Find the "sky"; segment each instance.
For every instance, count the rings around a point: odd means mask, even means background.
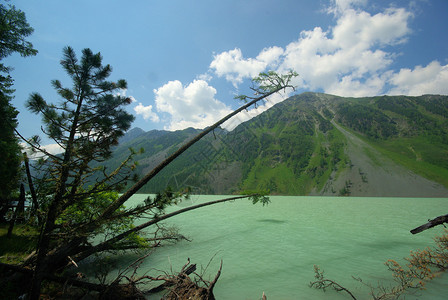
[[[448,0],[387,1],[383,0],[168,0],[161,1],[149,0],[120,1],[116,0],[48,0],[44,1],[12,0],[10,4],[25,12],[28,21],[35,31],[28,39],[39,52],[36,56],[24,58],[14,54],[5,60],[5,64],[14,68],[11,74],[15,81],[15,97],[12,103],[20,113],[18,130],[24,137],[40,134],[40,117],[26,111],[25,103],[32,92],[39,92],[47,101],[55,103],[61,100],[51,86],[51,80],[58,79],[68,86],[72,85],[59,63],[64,46],[72,46],[80,57],[84,47],[101,53],[104,64],[111,64],[113,71],[110,80],[125,79],[128,83],[128,89],[119,92],[133,99],[127,110],[136,117],[133,126],[146,130],[180,130],[188,127],[205,128],[241,105],[233,96],[240,94],[250,94],[250,80],[261,72],[272,70],[283,73],[293,70],[300,74],[293,82],[297,90],[271,96],[263,105],[242,114],[223,125],[229,130],[294,94],[310,91],[353,97],[384,95],[397,95],[448,94]]]

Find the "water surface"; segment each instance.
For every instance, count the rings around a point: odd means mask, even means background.
[[[184,241],[157,249],[142,265],[141,271],[156,275],[161,273],[153,270],[178,271],[190,257],[192,263],[205,267],[213,257],[205,277],[213,279],[222,258],[223,264],[222,274],[215,288],[215,296],[219,299],[260,299],[263,291],[269,299],[350,299],[346,295],[330,291],[324,292],[308,288],[308,283],[314,279],[313,264],[319,265],[326,275],[348,288],[360,299],[369,299],[368,289],[354,280],[351,276],[360,277],[376,286],[379,282],[392,283],[392,276],[383,263],[390,259],[401,261],[413,250],[422,249],[433,244],[433,237],[443,232],[444,228],[440,226],[416,235],[410,234],[410,230],[426,222],[426,220],[446,213],[448,209],[448,199],[432,198],[367,198],[345,197],[288,197],[274,196],[268,206],[254,205],[247,199],[205,207],[179,215],[164,223],[179,226],[182,234],[190,238],[191,242]],[[428,290],[405,299],[444,299],[448,290],[448,278],[445,274],[428,284]],[[179,208],[221,198],[219,196],[193,196],[191,200],[180,204]],[[147,195],[136,195],[131,199],[134,204],[142,201]]]

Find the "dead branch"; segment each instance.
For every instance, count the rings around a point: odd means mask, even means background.
[[[312,282],[310,282],[309,286],[318,289],[325,291],[327,288],[331,288],[338,292],[342,291],[347,293],[353,298],[351,299],[357,300],[357,299],[349,290],[342,286],[338,283],[330,279],[325,278],[324,276],[324,272],[320,270],[320,268],[316,265],[314,265],[314,268],[316,281]]]
[[[448,223],[448,214],[446,215],[439,216],[433,219],[428,219],[428,223],[422,225],[410,231],[412,234],[416,234],[428,229],[432,228],[436,226],[441,225],[445,226],[444,223]]]
[[[152,294],[157,293],[169,288],[174,285],[176,284],[177,280],[174,280],[176,276],[169,275],[165,276],[160,276],[153,278],[155,277],[146,276],[147,278],[152,280],[154,281],[158,281],[162,280],[165,282],[145,292],[145,294]],[[184,274],[188,276],[189,275],[193,273],[196,269],[196,264],[191,264],[190,266],[190,260],[189,257],[187,263],[183,266],[179,274]]]
[[[215,299],[213,293],[213,289],[220,276],[222,268],[222,261],[219,269],[215,277],[211,283],[203,279],[199,274],[195,273],[196,268],[196,264],[190,265],[190,259],[188,259],[187,263],[182,267],[180,272],[176,275],[165,274],[167,276],[159,276],[155,278],[148,276],[145,277],[152,280],[162,280],[165,282],[160,285],[144,293],[147,294],[152,294],[166,290],[170,291],[165,299],[197,299],[210,300]],[[193,273],[199,278],[199,282],[203,283],[205,287],[198,285],[198,281],[193,282],[188,275]]]
[[[209,294],[212,294],[213,293],[213,289],[215,285],[221,274],[223,261],[221,259],[220,267],[213,281],[209,284],[208,288]]]

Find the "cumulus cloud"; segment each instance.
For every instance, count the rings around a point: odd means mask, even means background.
[[[219,77],[223,76],[236,87],[241,83],[242,83],[244,78],[253,78],[268,67],[275,64],[284,50],[280,47],[272,47],[263,49],[256,58],[249,58],[247,59],[243,57],[241,49],[236,48],[232,50],[224,52],[214,56],[214,59],[210,65],[210,69],[214,70]]]
[[[337,21],[336,25],[325,32],[318,27],[311,31],[303,31],[298,41],[290,43],[286,49],[282,68],[293,68],[301,74],[305,81],[305,87],[312,90],[321,89],[327,92],[336,92],[342,96],[353,96],[362,94],[375,95],[382,92],[385,83],[379,83],[380,75],[393,61],[394,54],[386,52],[380,47],[388,45],[392,45],[404,42],[409,31],[408,21],[412,14],[402,9],[390,9],[372,16],[367,12],[348,9]]]
[[[401,53],[396,53],[391,46],[406,43],[412,31],[409,24],[414,16],[410,10],[392,6],[374,14],[364,11],[368,0],[331,0],[330,5],[326,11],[334,16],[334,25],[325,29],[318,27],[300,32],[297,39],[282,47],[276,46],[262,49],[256,57],[245,57],[239,48],[215,54],[208,71],[188,86],[184,86],[178,81],[172,81],[155,91],[157,111],[169,113],[173,117],[168,129],[180,129],[188,126],[199,127],[207,126],[230,110],[226,105],[215,99],[216,90],[207,84],[212,74],[224,78],[237,88],[246,79],[255,77],[261,72],[268,70],[284,73],[292,69],[299,73],[300,77],[293,79],[299,88],[314,91],[320,91],[341,96],[353,96],[357,97],[390,94],[421,95],[427,93],[448,94],[448,65],[442,65],[435,60],[426,66],[419,66],[395,70],[391,68],[395,58]],[[257,115],[289,95],[285,94],[276,96],[257,108],[239,115],[224,125],[228,129],[232,129],[237,125]]]
[[[216,89],[203,80],[196,80],[184,87],[179,80],[171,81],[159,88],[154,90],[156,97],[156,107],[158,112],[168,113],[170,116],[170,124],[164,128],[170,130],[174,130],[183,129],[188,127],[199,128],[204,128],[209,126],[232,111],[229,107],[215,98],[216,93]]]
[[[139,104],[133,108],[137,115],[141,115],[145,120],[150,120],[153,122],[158,122],[160,121],[159,117],[156,113],[152,111],[153,107],[152,105],[145,106],[141,103],[137,103]]]
[[[210,67],[218,76],[224,77],[236,86],[242,82],[244,78],[255,77],[259,72],[271,69],[282,72],[292,69],[299,73],[301,77],[300,87],[310,90],[316,90],[337,94],[341,96],[362,96],[377,95],[385,92],[384,88],[388,85],[386,73],[396,54],[385,50],[387,46],[391,46],[406,42],[411,31],[409,27],[409,20],[414,16],[411,12],[403,8],[388,8],[381,12],[373,15],[358,8],[366,5],[367,1],[363,0],[333,0],[329,9],[336,17],[335,25],[325,30],[319,27],[301,32],[298,39],[288,44],[285,48],[275,47],[263,49],[256,58],[244,58],[241,50],[237,48],[232,50],[215,55]]]
[[[390,82],[394,87],[390,90],[390,95],[411,95],[416,96],[424,94],[448,94],[448,65],[441,65],[436,60],[424,67],[418,65],[412,70],[407,68],[403,69],[396,73],[391,73]]]

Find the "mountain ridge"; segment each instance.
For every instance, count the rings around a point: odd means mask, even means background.
[[[168,186],[178,190],[190,186],[195,193],[208,194],[228,194],[239,193],[245,190],[270,190],[272,194],[291,195],[327,195],[429,197],[444,197],[448,196],[448,132],[448,97],[440,95],[426,95],[417,97],[399,96],[386,96],[354,98],[307,92],[289,98],[250,120],[241,124],[231,131],[219,130],[205,137],[172,163],[143,188],[142,193],[158,192]],[[141,174],[149,170],[178,148],[182,143],[196,135],[200,130],[189,128],[174,132],[153,130],[145,133],[138,129],[132,130],[124,136],[108,164],[116,164],[123,158],[127,148],[145,148],[146,153],[135,157],[140,164],[136,171]]]

